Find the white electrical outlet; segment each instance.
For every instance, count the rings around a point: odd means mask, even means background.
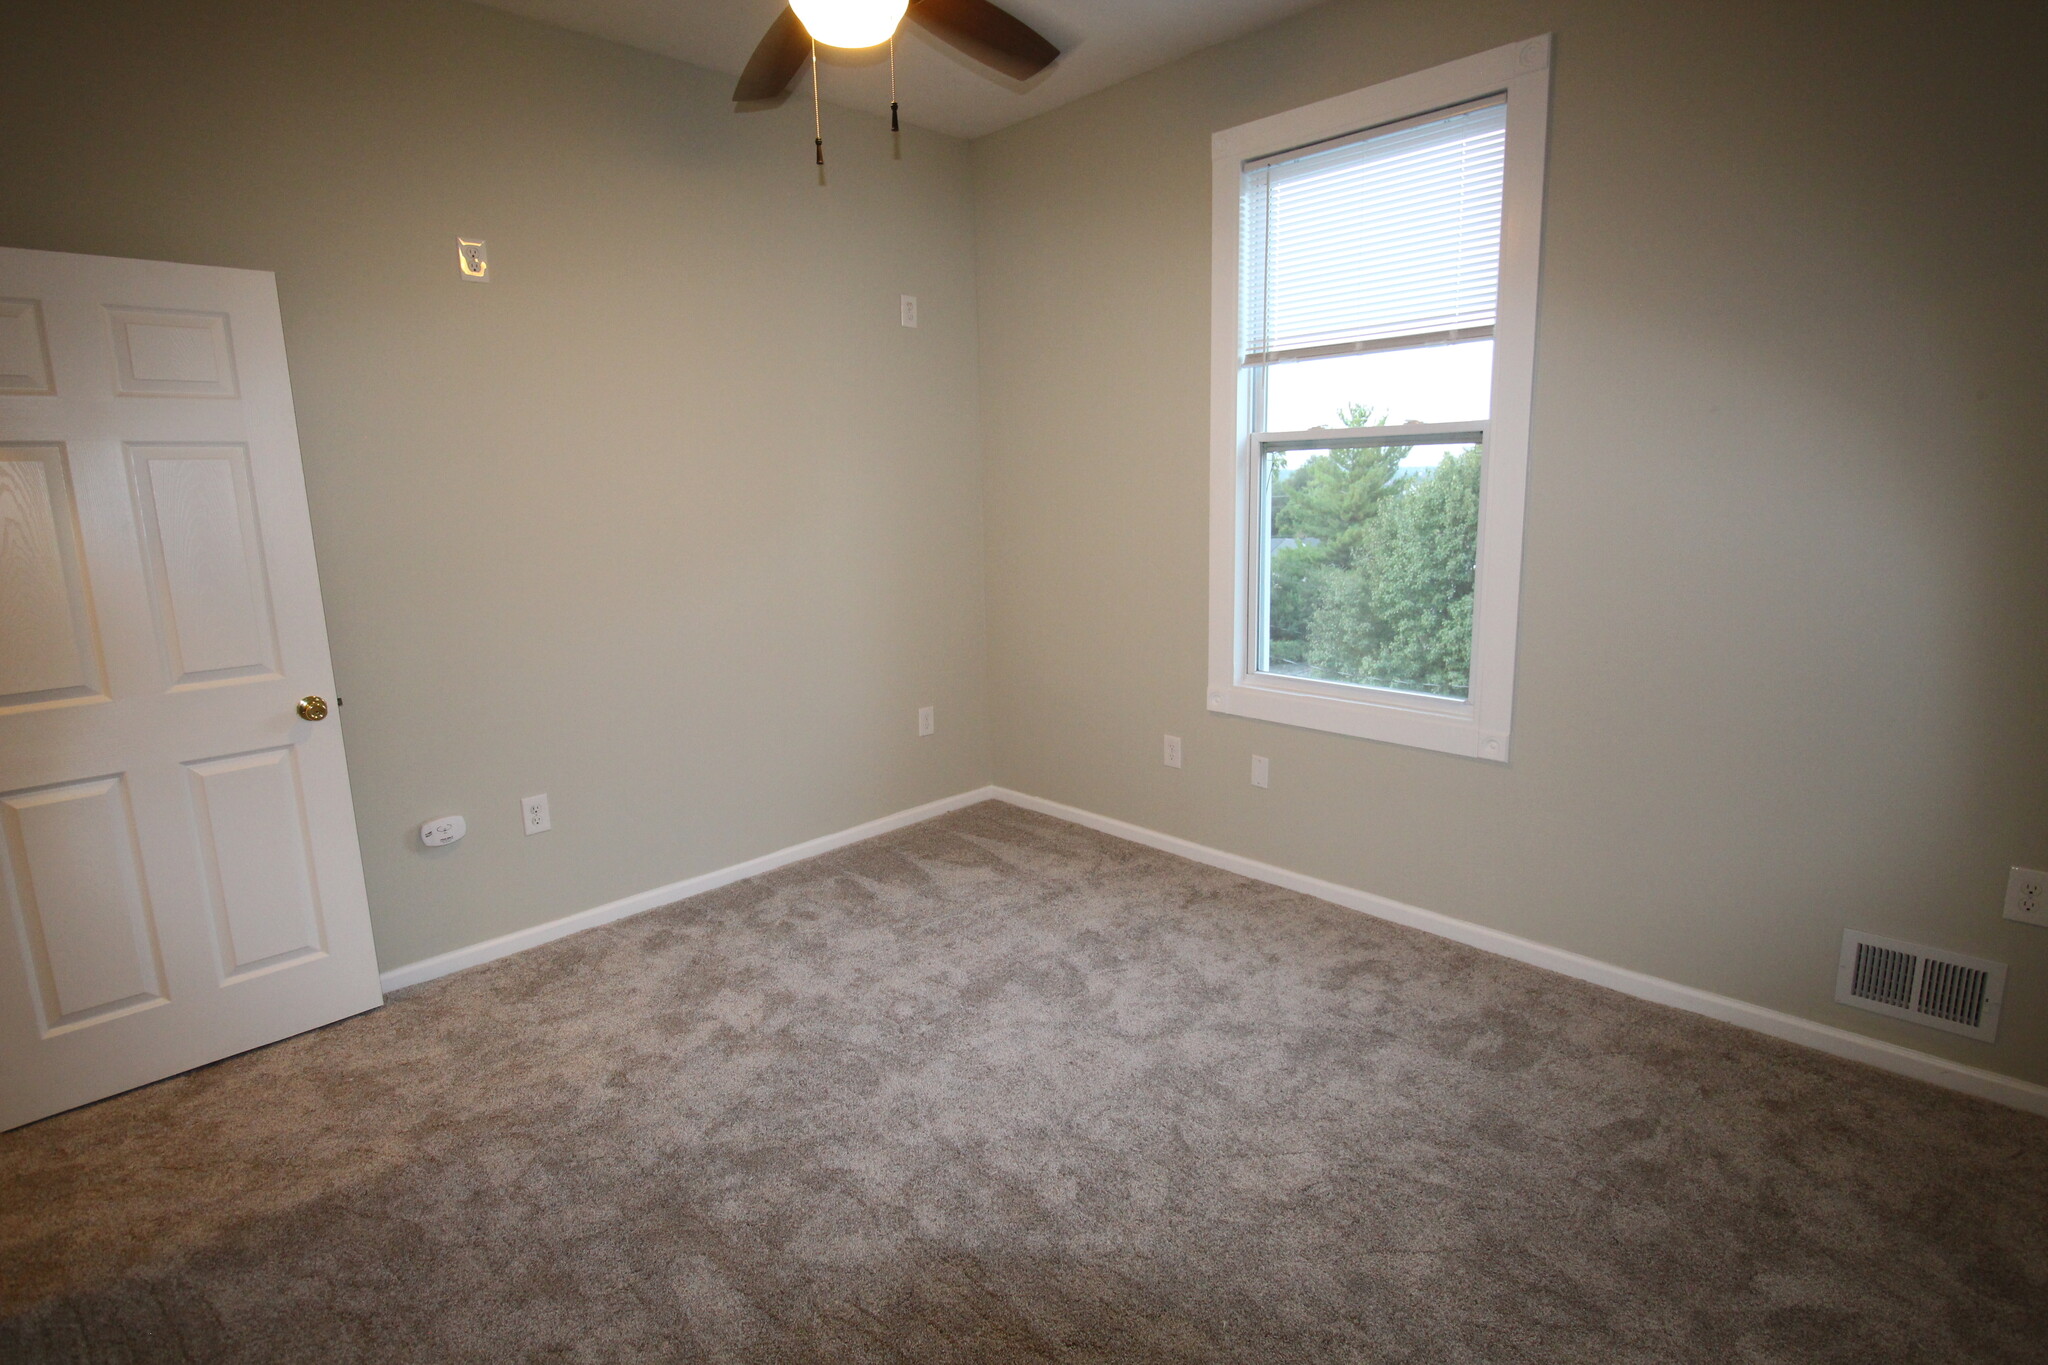
[[[935,733],[935,708],[931,706],[924,706],[919,709],[917,718],[918,724],[917,732],[920,737],[930,736]]]
[[[900,296],[900,308],[901,326],[913,329],[919,327],[918,314],[918,301],[916,296],[906,294]]]
[[[2010,872],[2003,917],[2020,922],[2048,928],[2048,872],[2032,869],[2013,867]]]
[[[539,794],[522,798],[522,812],[523,832],[529,836],[551,829],[551,819],[547,794]]]
[[[1254,786],[1260,788],[1269,788],[1269,762],[1267,757],[1254,755],[1252,759],[1252,768],[1251,781]]]
[[[1163,761],[1165,766],[1178,769],[1182,767],[1182,742],[1180,737],[1175,735],[1165,735],[1164,740],[1164,750]]]
[[[486,243],[482,240],[472,240],[458,237],[458,265],[461,278],[473,282],[488,282],[490,277]]]
[[[423,824],[420,830],[420,837],[424,845],[432,847],[444,846],[459,840],[466,834],[466,821],[459,815],[433,819]]]

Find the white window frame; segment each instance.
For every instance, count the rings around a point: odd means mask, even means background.
[[[1212,408],[1209,677],[1208,710],[1503,762],[1509,759],[1549,94],[1550,37],[1543,35],[1217,133],[1213,138]],[[1502,230],[1490,416],[1484,424],[1471,674],[1466,701],[1258,672],[1260,504],[1264,451],[1291,443],[1322,447],[1409,443],[1432,427],[1352,428],[1352,439],[1332,442],[1342,432],[1260,433],[1251,430],[1250,373],[1240,353],[1240,194],[1245,163],[1503,93],[1507,103]],[[1467,422],[1445,430],[1468,436],[1475,429]]]

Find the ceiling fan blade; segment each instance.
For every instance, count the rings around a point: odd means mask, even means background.
[[[907,16],[968,55],[1017,80],[1027,79],[1047,67],[1060,55],[1059,50],[1041,34],[988,0],[912,0]]]
[[[772,23],[741,73],[732,98],[736,104],[778,99],[788,90],[811,52],[811,39],[793,9],[786,7]]]

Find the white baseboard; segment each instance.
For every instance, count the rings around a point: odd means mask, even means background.
[[[523,951],[566,936],[654,909],[995,797],[996,789],[984,786],[819,837],[713,871],[661,886],[505,935],[404,965],[379,974],[380,987],[387,993]]]
[[[1173,854],[1636,997],[1693,1012],[1832,1054],[2032,1113],[2048,1115],[2048,1087],[1670,981],[1060,803],[990,785],[971,790],[719,869],[381,973],[380,985],[388,993],[699,894],[983,801],[997,799]]]
[[[985,795],[1256,880],[1316,897],[1335,904],[1639,998],[1693,1012],[1832,1054],[2032,1113],[2048,1115],[2048,1087],[1959,1063],[1895,1044],[1684,985],[1186,840],[1085,810],[1003,788],[991,788]]]

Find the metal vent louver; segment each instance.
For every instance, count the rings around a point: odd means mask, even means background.
[[[1844,933],[1836,990],[1837,1002],[1990,1042],[1995,1036],[2007,966],[1929,947],[1891,940],[1851,930]]]

